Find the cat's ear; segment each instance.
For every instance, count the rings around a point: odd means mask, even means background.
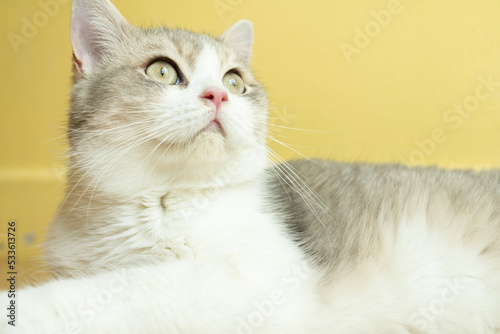
[[[247,20],[240,20],[223,33],[222,38],[226,43],[227,45],[231,46],[244,61],[249,64],[250,60],[251,52],[253,41],[254,34],[253,30],[253,26],[251,22]]]
[[[122,39],[129,24],[116,8],[107,0],[73,0],[71,23],[71,40],[73,48],[73,56],[76,69],[83,74],[88,74],[99,65],[103,57],[107,55],[112,47]]]

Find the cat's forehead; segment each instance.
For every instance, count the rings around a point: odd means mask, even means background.
[[[142,51],[146,57],[153,59],[157,57],[166,57],[177,63],[185,72],[192,73],[196,70],[197,64],[201,62],[209,63],[217,62],[221,69],[227,69],[235,67],[245,67],[244,63],[240,61],[234,52],[225,44],[223,40],[210,36],[179,29],[174,30],[164,29],[148,29],[142,31],[140,39]],[[211,59],[202,59],[207,57]]]

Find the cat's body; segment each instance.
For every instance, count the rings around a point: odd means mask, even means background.
[[[51,283],[36,289],[36,300],[24,300],[31,305],[51,303],[61,303],[66,311],[45,315],[46,319],[76,326],[88,333],[106,332],[103,328],[113,328],[114,332],[177,333],[498,333],[500,298],[499,228],[500,172],[445,171],[434,168],[413,168],[385,165],[347,164],[319,161],[296,161],[289,164],[297,175],[293,185],[284,181],[291,175],[275,170],[281,177],[271,173],[253,186],[244,185],[218,192],[201,206],[191,208],[182,227],[182,243],[175,258],[169,249],[163,261],[154,245],[131,254],[132,247],[124,237],[122,244],[96,245],[101,249],[116,250],[116,260],[92,252],[92,247],[85,248],[89,262],[71,270],[75,274],[83,267],[83,274],[101,272],[92,277]],[[62,254],[61,260],[78,258],[78,254]],[[307,185],[311,190],[301,190],[302,196],[292,188]],[[54,323],[47,321],[42,328],[48,331]],[[185,198],[191,204],[198,194]],[[107,268],[98,267],[107,259]],[[141,322],[142,316],[152,320]]]
[[[477,173],[421,168],[299,161],[266,170],[267,150],[265,145],[267,108],[265,93],[248,68],[252,35],[250,23],[238,23],[217,39],[188,32],[159,29],[143,30],[130,26],[107,0],[74,1],[72,32],[76,74],[70,118],[70,171],[68,194],[50,230],[46,244],[47,261],[60,279],[19,292],[20,319],[12,332],[33,333],[415,333],[500,333],[500,171]]]

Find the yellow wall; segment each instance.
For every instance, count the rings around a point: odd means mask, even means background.
[[[116,0],[115,4],[132,23],[147,25],[157,24],[151,13],[163,24],[190,28],[218,34],[241,17],[254,21],[256,32],[253,66],[268,91],[273,110],[272,130],[279,132],[276,138],[293,145],[290,150],[271,141],[272,148],[285,158],[297,157],[296,150],[307,156],[318,156],[348,161],[403,162],[414,164],[437,164],[447,167],[485,167],[500,166],[500,86],[483,86],[482,80],[500,81],[500,3],[496,0],[444,0],[428,1],[392,0],[351,1],[259,0]],[[70,4],[68,0],[17,0],[1,2],[1,66],[0,217],[1,267],[4,268],[6,222],[10,219],[17,219],[19,257],[22,264],[31,268],[36,264],[43,232],[63,195],[64,159],[61,155],[65,146],[62,136],[70,87],[71,53],[69,37]],[[456,113],[453,108],[465,103],[469,112]],[[26,28],[27,22],[39,24],[35,31]],[[50,7],[46,15],[45,3],[59,4]],[[370,36],[363,36],[358,31],[366,29]],[[28,280],[31,276],[27,272],[21,279]],[[300,131],[282,127],[315,130]],[[11,43],[14,37],[20,44]],[[378,14],[381,24],[374,19]]]

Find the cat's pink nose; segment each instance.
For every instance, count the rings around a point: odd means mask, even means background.
[[[223,101],[228,101],[228,96],[225,90],[218,88],[208,88],[199,96],[203,99],[206,99],[212,101],[216,107],[216,111],[218,111]]]

